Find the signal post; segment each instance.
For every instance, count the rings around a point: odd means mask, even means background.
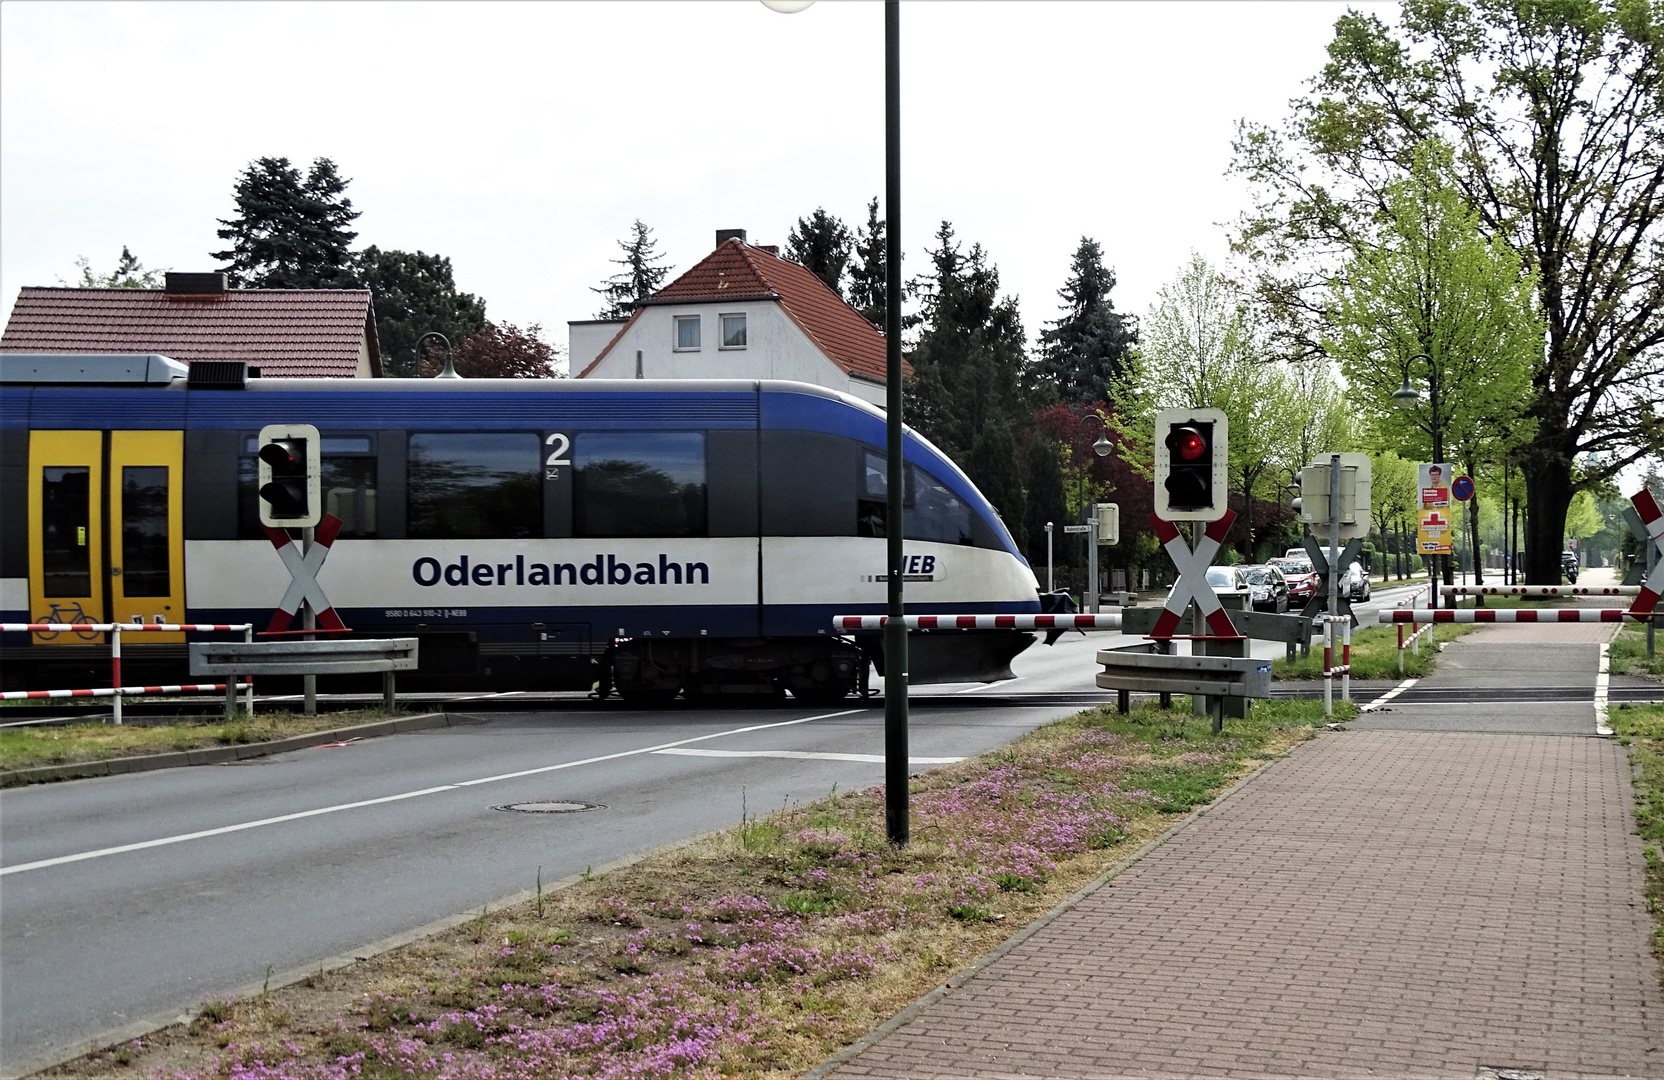
[[[316,426],[303,424],[264,426],[259,435],[259,467],[258,485],[260,522],[269,529],[301,528],[302,532],[301,553],[304,558],[312,546],[315,528],[321,518],[321,439]],[[307,715],[316,714],[316,675],[304,675],[304,710]],[[317,615],[310,602],[302,600],[303,630],[315,631]],[[304,640],[313,640],[312,634],[306,633]]]

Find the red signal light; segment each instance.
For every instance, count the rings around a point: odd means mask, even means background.
[[[1189,431],[1181,434],[1174,449],[1180,458],[1187,461],[1194,461],[1199,459],[1207,452],[1207,445],[1204,439],[1194,431]]]

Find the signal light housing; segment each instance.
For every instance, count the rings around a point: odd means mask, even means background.
[[[1222,410],[1212,409],[1163,410],[1157,414],[1155,428],[1155,514],[1165,520],[1215,521],[1227,512],[1226,488],[1228,453],[1228,421]]]
[[[319,433],[313,425],[268,425],[260,431],[258,453],[258,486],[260,522],[264,525],[276,528],[312,527],[321,520]]]

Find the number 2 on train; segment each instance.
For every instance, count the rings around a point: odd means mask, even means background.
[[[545,465],[545,479],[556,479],[559,475],[558,466],[570,465],[570,460],[567,455],[571,445],[571,439],[567,434],[559,432],[549,434],[546,438],[545,443],[553,448],[546,458]]]

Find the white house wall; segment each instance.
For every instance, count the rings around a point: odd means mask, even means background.
[[[754,301],[729,304],[659,305],[647,306],[588,377],[628,379],[636,377],[636,353],[641,352],[641,376],[650,379],[708,379],[712,378],[775,379],[805,382],[847,392],[880,406],[884,404],[884,387],[853,379],[821,352],[796,323],[774,301]],[[745,349],[720,350],[720,314],[746,314],[748,344]],[[676,352],[674,316],[696,315],[701,317],[701,350]]]
[[[624,324],[624,320],[586,320],[568,322],[569,338],[568,356],[571,374],[575,376],[584,370],[595,359]]]

